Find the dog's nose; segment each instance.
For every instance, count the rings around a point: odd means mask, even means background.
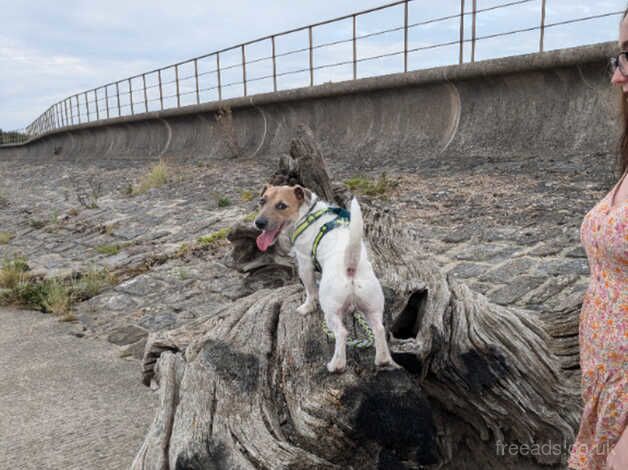
[[[268,224],[268,220],[264,217],[260,217],[255,220],[255,225],[258,229],[262,230],[266,229],[265,228]]]

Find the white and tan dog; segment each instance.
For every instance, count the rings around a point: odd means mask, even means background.
[[[300,186],[265,186],[260,196],[260,211],[254,223],[263,232],[257,239],[257,247],[265,252],[278,238],[283,231],[290,234],[298,264],[299,275],[306,289],[306,301],[296,311],[304,315],[314,311],[317,298],[325,316],[326,323],[335,336],[335,349],[333,357],[327,365],[329,372],[342,372],[346,366],[346,342],[348,333],[343,322],[343,317],[355,307],[363,312],[374,334],[376,351],[375,365],[382,368],[399,368],[391,357],[387,344],[383,325],[384,295],[380,284],[367,257],[367,252],[363,242],[363,221],[360,208],[355,197],[351,203],[350,222],[345,225],[340,225],[320,236],[314,251],[313,246],[322,226],[338,217],[335,213],[326,211],[330,206],[310,191]],[[318,293],[314,273],[315,263],[319,264],[322,271]]]

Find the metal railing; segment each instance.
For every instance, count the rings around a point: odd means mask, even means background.
[[[26,129],[21,129],[9,131],[4,131],[0,128],[0,145],[9,144],[20,144],[26,142],[31,136],[27,133]]]
[[[399,62],[399,69],[385,72],[407,72],[409,68],[408,60],[411,54],[434,49],[457,46],[457,62],[463,64],[465,56],[465,46],[470,45],[469,62],[476,61],[476,45],[479,41],[538,30],[538,51],[543,51],[545,33],[549,28],[622,14],[621,10],[551,23],[546,22],[547,4],[553,0],[517,0],[478,9],[478,0],[462,0],[457,13],[413,23],[409,23],[409,4],[417,0],[401,0],[392,3],[257,39],[103,85],[68,97],[54,104],[27,126],[22,134],[32,137],[54,130],[85,123],[225,99],[225,92],[238,88],[231,97],[249,95],[251,86],[263,81],[267,82],[267,92],[285,89],[279,86],[278,80],[298,74],[306,74],[307,80],[304,86],[316,85],[315,75],[323,70],[351,66],[351,73],[347,78],[361,78],[358,68],[362,64],[393,57],[403,58],[403,67]],[[478,36],[477,17],[485,12],[509,8],[534,2],[538,4],[538,25],[525,28]],[[409,32],[419,28],[448,21],[457,23],[457,37],[449,41],[413,46],[409,40]],[[392,9],[402,9],[402,20],[395,26],[364,34],[358,34],[358,23],[368,16]],[[359,44],[367,39],[392,33],[403,33],[401,40],[381,53],[363,57],[359,53]],[[351,21],[352,36],[315,45],[313,38],[314,33],[325,26]],[[350,56],[345,60],[328,63],[315,62],[315,54],[333,46],[347,46]],[[300,48],[279,52],[276,47],[279,39],[306,32],[306,43]],[[280,60],[299,55],[307,55],[307,65],[288,70],[279,70]],[[247,59],[247,52],[262,45],[267,52],[261,57]],[[259,75],[251,75],[251,69],[263,63],[268,71]],[[465,37],[465,23],[471,20],[471,37]],[[235,55],[238,60],[234,63],[225,65],[224,60]]]

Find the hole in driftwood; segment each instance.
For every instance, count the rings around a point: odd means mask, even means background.
[[[402,339],[415,338],[419,330],[427,301],[428,289],[420,289],[415,291],[411,294],[405,307],[395,321],[391,329],[391,333],[395,338]]]
[[[402,367],[407,371],[412,374],[417,375],[421,375],[422,371],[422,364],[416,354],[410,353],[397,353],[391,352],[393,358],[396,363]]]

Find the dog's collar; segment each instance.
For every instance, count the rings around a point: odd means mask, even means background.
[[[312,194],[313,201],[308,209],[308,211],[297,221],[296,225],[298,226],[301,222],[305,220],[305,219],[313,210],[320,201],[317,195],[316,194]]]

